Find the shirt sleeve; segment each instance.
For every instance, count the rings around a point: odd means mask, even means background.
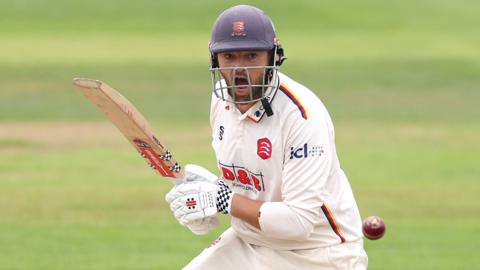
[[[319,222],[322,217],[322,212],[321,208],[326,197],[326,187],[332,168],[332,162],[335,150],[333,134],[333,126],[327,112],[321,108],[317,108],[318,110],[311,112],[308,119],[296,117],[285,122],[288,131],[285,140],[285,148],[284,165],[282,175],[282,195],[283,203],[287,205],[293,212],[295,212],[305,228],[309,228],[311,233],[315,224]]]
[[[291,120],[287,119],[283,130],[286,130],[284,164],[282,174],[282,202],[265,202],[260,209],[261,214],[259,220],[262,232],[268,236],[281,239],[296,240],[305,240],[309,238],[315,226],[322,219],[321,210],[326,193],[326,186],[331,170],[334,153],[334,139],[333,126],[325,109],[324,114],[320,112],[311,116],[306,120],[292,113]]]

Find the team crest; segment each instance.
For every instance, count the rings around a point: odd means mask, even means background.
[[[270,158],[272,154],[272,145],[269,139],[267,138],[262,138],[257,140],[257,155],[264,160]]]
[[[245,23],[242,21],[236,21],[232,23],[232,36],[246,36],[245,29]]]

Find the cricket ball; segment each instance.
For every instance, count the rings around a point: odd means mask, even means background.
[[[371,216],[364,219],[362,228],[364,236],[369,239],[371,240],[375,240],[379,239],[385,234],[386,228],[384,221],[381,217],[375,216]]]

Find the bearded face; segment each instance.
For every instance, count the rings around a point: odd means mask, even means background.
[[[219,70],[228,87],[228,92],[232,99],[236,103],[247,103],[261,98],[264,94],[268,78],[267,78],[269,58],[270,54],[268,51],[242,51],[240,52],[233,52],[219,53],[218,56]]]

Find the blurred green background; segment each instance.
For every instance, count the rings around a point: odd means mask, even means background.
[[[71,78],[81,76],[102,79],[123,93],[140,109],[181,161],[200,164],[215,171],[215,162],[210,146],[208,119],[210,92],[208,43],[211,26],[219,13],[238,1],[119,1],[1,0],[0,5],[0,269],[180,269],[229,225],[223,218],[222,227],[206,236],[198,237],[176,223],[162,197],[172,185],[152,173],[115,128],[73,88]],[[476,250],[480,241],[480,163],[480,34],[480,2],[474,0],[298,1],[243,1],[261,7],[272,17],[288,58],[281,70],[317,93],[327,106],[335,122],[339,157],[352,185],[363,217],[380,214],[387,223],[387,235],[379,241],[366,241],[370,269],[473,269],[480,264]]]

